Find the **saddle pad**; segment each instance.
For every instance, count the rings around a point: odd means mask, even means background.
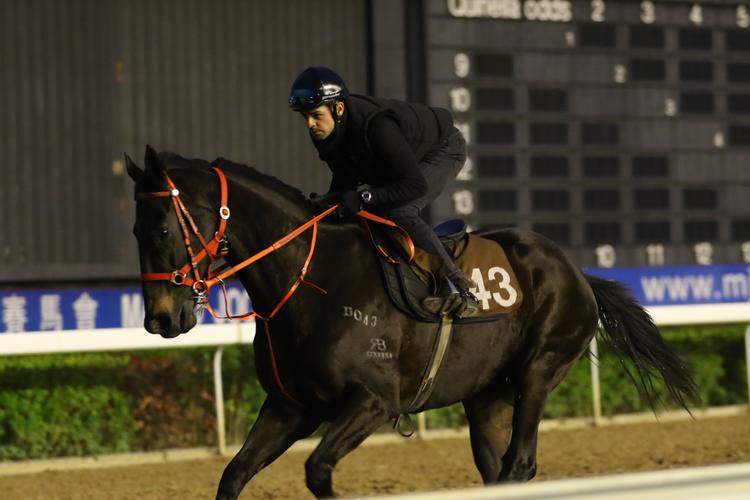
[[[495,320],[519,307],[522,302],[523,295],[514,273],[501,246],[495,242],[473,235],[469,235],[456,242],[445,242],[457,263],[478,286],[471,291],[478,297],[480,309],[477,315],[467,318],[455,319],[455,324],[483,322]],[[424,297],[436,294],[437,280],[443,261],[438,257],[418,249],[412,264],[394,264],[383,258],[379,259],[381,266],[387,292],[395,306],[404,313],[421,321],[439,322],[441,318],[421,308],[421,301]],[[390,249],[393,256],[403,252],[403,246],[397,239],[378,234],[377,240]]]
[[[509,312],[519,307],[523,298],[523,294],[503,248],[497,242],[470,234],[462,240],[455,242],[448,242],[446,246],[453,257],[456,264],[477,286],[469,290],[478,298],[479,308],[477,316],[493,316]],[[442,265],[442,260],[438,257],[418,249],[413,263],[415,273],[427,286],[435,290],[438,285],[437,281]]]

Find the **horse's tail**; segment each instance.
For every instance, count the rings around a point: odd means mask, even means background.
[[[597,303],[603,338],[615,352],[621,360],[627,356],[635,365],[637,379],[623,366],[653,407],[658,398],[654,390],[653,379],[657,375],[662,378],[671,397],[687,410],[686,400],[695,400],[697,396],[697,387],[692,378],[692,369],[668,346],[648,313],[632,296],[626,288],[616,281],[606,280],[587,275],[586,278],[592,289]]]

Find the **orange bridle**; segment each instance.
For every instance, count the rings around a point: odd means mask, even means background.
[[[211,269],[215,261],[226,256],[228,249],[228,244],[225,234],[227,223],[231,214],[228,204],[228,189],[225,175],[219,168],[211,167],[220,180],[220,191],[219,226],[213,238],[207,242],[198,228],[188,209],[180,198],[181,194],[169,176],[165,174],[170,190],[138,194],[138,199],[157,198],[170,198],[182,232],[184,244],[190,260],[178,270],[164,273],[141,273],[142,281],[168,281],[175,285],[191,287],[197,303],[206,307],[214,318],[242,320],[254,318],[271,319],[292,296],[302,282],[324,293],[324,289],[304,280],[316,246],[318,222],[336,209],[337,205],[332,206],[262,250],[234,266],[226,264],[216,269]],[[312,227],[313,231],[309,250],[305,261],[298,273],[297,279],[284,296],[268,315],[264,317],[255,311],[233,317],[225,306],[226,317],[219,317],[212,308],[208,299],[211,288],[218,284],[222,287],[226,303],[225,279],[269,254],[281,248]],[[198,264],[206,258],[210,260],[205,278],[201,277]],[[191,242],[191,236],[195,236],[203,248],[196,255]]]
[[[200,288],[199,284],[203,283],[197,266],[206,256],[210,260],[209,267],[216,259],[224,257],[228,250],[227,241],[225,236],[226,226],[231,214],[227,204],[228,200],[228,193],[226,177],[220,169],[213,167],[212,168],[219,178],[221,189],[221,205],[219,211],[219,227],[210,242],[206,242],[190,213],[180,197],[180,192],[169,176],[165,174],[169,190],[145,193],[139,193],[136,199],[161,198],[170,198],[181,229],[185,246],[190,260],[181,268],[170,273],[142,273],[141,276],[144,281],[168,281],[179,286],[191,286],[195,292]],[[204,248],[196,255],[192,247],[190,229]],[[188,276],[191,272],[193,277]]]

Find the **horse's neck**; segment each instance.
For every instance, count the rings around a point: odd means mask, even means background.
[[[303,225],[314,216],[294,202],[287,199],[282,195],[266,187],[256,191],[235,194],[228,234],[230,246],[229,263],[235,265],[265,249],[295,229]],[[255,308],[261,314],[268,315],[282,299],[302,268],[309,253],[313,228],[311,226],[303,233],[282,247],[270,253],[238,273],[238,277],[249,292]],[[318,239],[325,236],[328,231],[318,224]],[[315,253],[320,253],[319,246]]]

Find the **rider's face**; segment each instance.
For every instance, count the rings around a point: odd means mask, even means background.
[[[319,141],[323,140],[330,136],[335,126],[334,119],[328,106],[323,105],[311,110],[300,112],[313,139]],[[344,104],[338,101],[336,108],[339,114],[343,113]]]

